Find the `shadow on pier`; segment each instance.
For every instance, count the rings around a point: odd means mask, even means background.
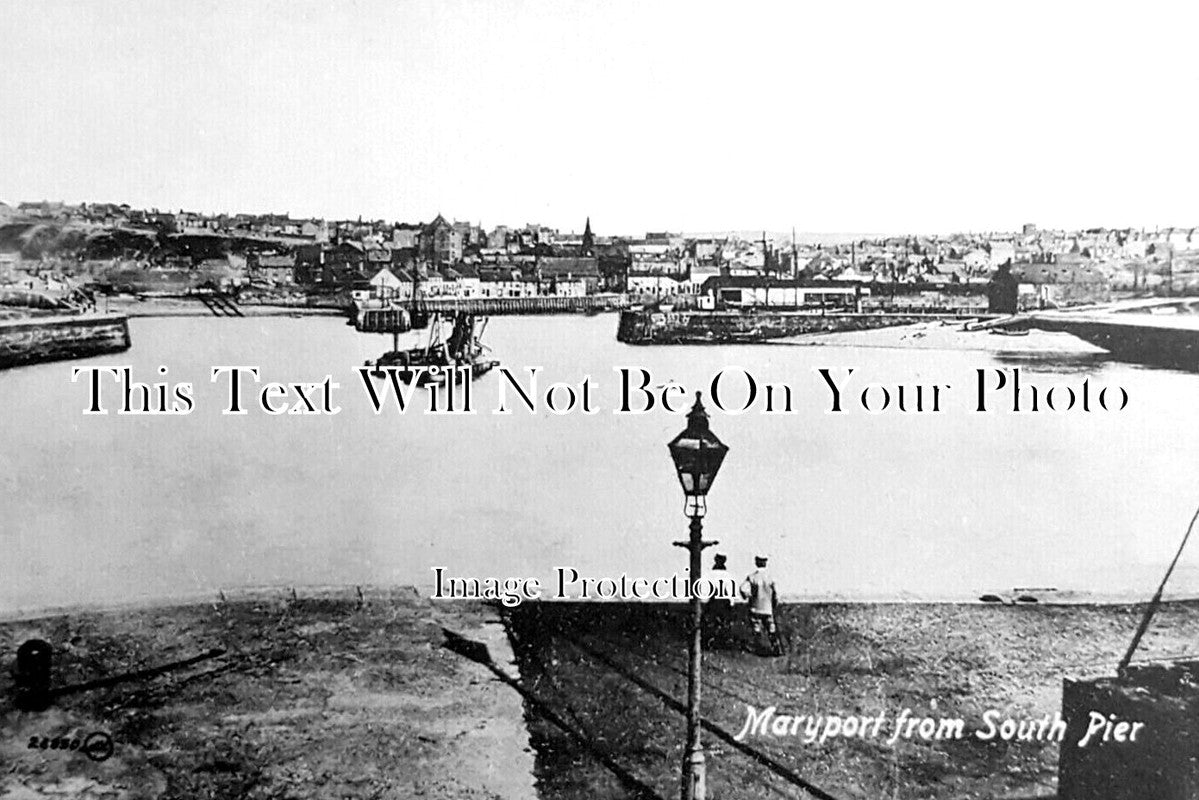
[[[897,708],[912,708],[914,713],[979,719],[987,703],[1028,704],[1032,695],[1057,694],[1058,677],[1032,679],[1028,664],[1007,656],[997,642],[1014,632],[1060,646],[1050,660],[1059,671],[1079,655],[1062,644],[1060,625],[1090,631],[1104,610],[1018,609],[936,604],[903,606],[788,603],[778,610],[786,648],[781,658],[759,654],[747,621],[735,612],[706,632],[703,681],[703,722],[709,796],[753,799],[774,797],[839,798],[874,796],[998,796],[1050,800],[1056,795],[1058,746],[984,742],[970,735],[954,741],[888,740],[886,736],[837,736],[827,741],[806,742],[802,736],[753,734],[739,739],[749,708],[779,707],[778,714],[883,714],[892,722]],[[586,797],[677,796],[685,728],[687,610],[682,604],[531,602],[503,612],[516,660],[540,796],[569,800]],[[1005,687],[998,699],[965,688],[984,678]],[[965,635],[969,646],[940,637],[941,622]]]
[[[624,796],[645,800],[677,796],[685,717],[686,671],[674,663],[675,651],[683,652],[687,610],[679,604],[553,604],[529,603],[504,615],[520,674],[518,680],[489,663],[485,652],[447,631],[447,648],[488,666],[524,698],[530,739],[536,751],[535,771],[542,796],[558,798]],[[830,800],[837,798],[794,769],[750,742],[737,741],[732,732],[711,719],[703,719],[709,755],[709,786],[714,796],[763,797],[784,794]],[[755,692],[752,683],[733,688],[724,676],[713,674],[704,677],[705,692],[720,692],[742,699]],[[613,640],[655,644],[662,652],[650,653],[643,648],[613,647]]]

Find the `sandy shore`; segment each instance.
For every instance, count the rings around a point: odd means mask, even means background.
[[[6,661],[0,683],[0,798],[101,797],[600,798],[675,797],[683,727],[676,705],[685,698],[685,617],[681,607],[652,604],[526,603],[500,621],[499,610],[475,604],[433,604],[410,590],[311,599],[283,596],[168,607],[60,615],[0,623],[0,648]],[[912,714],[961,717],[973,731],[989,708],[1011,717],[1041,717],[1060,708],[1062,679],[1111,674],[1138,623],[1140,606],[998,606],[938,604],[795,604],[780,614],[788,651],[779,659],[747,652],[743,620],[714,632],[705,659],[705,717],[732,735],[743,727],[749,704],[792,714]],[[743,751],[708,734],[710,797],[749,798],[803,795],[790,781],[769,770],[753,752],[839,798],[1046,798],[1055,795],[1058,744],[837,738],[820,744],[792,737],[750,736]],[[53,644],[57,687],[191,657],[217,647],[226,653],[164,675],[61,696],[46,712],[15,711],[8,668],[19,642],[41,637]],[[1178,602],[1163,606],[1139,654],[1143,658],[1178,656],[1199,650],[1199,604]],[[78,752],[28,747],[32,737],[84,737],[105,732],[115,742],[112,758],[97,762]],[[445,628],[485,645],[499,673],[445,647]]]
[[[1048,353],[1066,356],[1087,356],[1105,353],[1101,349],[1068,334],[1033,330],[1025,336],[1002,335],[987,330],[967,331],[962,322],[932,321],[897,327],[826,334],[812,334],[773,340],[771,344],[788,345],[925,349],[964,350],[1011,354]]]
[[[176,298],[140,298],[129,296],[110,297],[97,299],[97,310],[104,312],[120,313],[132,317],[168,317],[179,316],[212,317],[212,312],[199,301]],[[248,303],[237,305],[244,316],[346,316],[345,309],[286,305],[274,305]]]

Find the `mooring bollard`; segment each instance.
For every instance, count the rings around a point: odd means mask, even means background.
[[[33,639],[25,642],[18,648],[14,674],[16,707],[22,710],[35,711],[45,710],[50,704],[50,692],[52,669],[52,649],[50,644],[40,639]]]

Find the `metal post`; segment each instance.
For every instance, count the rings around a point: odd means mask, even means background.
[[[682,769],[682,800],[706,800],[706,777],[705,758],[701,742],[701,718],[700,714],[702,643],[702,602],[696,590],[696,584],[702,573],[702,519],[698,514],[691,517],[689,543],[691,596],[691,639],[689,651],[688,695],[687,708],[687,740]]]
[[[1174,258],[1174,253],[1172,244],[1171,243],[1168,259],[1168,271],[1167,296],[1173,296]],[[1169,244],[1168,237],[1166,242]]]
[[[32,639],[23,643],[17,650],[16,667],[14,671],[15,695],[15,706],[21,710],[42,711],[49,707],[51,699],[50,691],[52,670],[52,649],[49,643],[39,639]]]

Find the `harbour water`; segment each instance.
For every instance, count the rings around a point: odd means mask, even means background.
[[[793,387],[793,414],[713,413],[712,429],[732,448],[711,494],[705,529],[736,574],[750,571],[755,553],[766,553],[784,596],[859,600],[964,599],[1017,587],[1056,587],[1064,596],[1142,599],[1152,594],[1199,500],[1199,375],[1119,364],[1090,356],[1003,356],[1001,336],[988,351],[785,345],[631,347],[615,342],[616,317],[494,318],[485,335],[500,361],[522,376],[538,365],[540,386],[591,376],[594,412],[492,414],[503,377],[494,371],[474,384],[474,415],[374,414],[355,368],[391,347],[390,337],[360,334],[334,318],[184,318],[131,320],[132,350],[115,355],[0,372],[0,403],[5,419],[0,450],[0,614],[54,607],[216,596],[216,591],[258,586],[413,585],[428,593],[436,565],[459,577],[540,577],[551,591],[555,566],[573,567],[583,576],[667,576],[685,570],[685,554],[670,543],[686,535],[682,499],[664,444],[683,427],[683,417],[659,412],[619,416],[616,365],[645,368],[656,386],[671,380],[706,391],[720,369]],[[329,373],[339,384],[336,415],[223,415],[228,384],[208,381],[214,365],[259,366],[263,381],[320,382]],[[135,380],[194,383],[194,412],[178,416],[86,415],[88,386],[70,379],[73,366],[130,365]],[[1123,387],[1131,398],[1125,411],[1011,413],[1001,391],[987,414],[974,412],[976,371],[1019,366],[1026,386]],[[838,378],[852,366],[857,385],[947,384],[940,412],[827,413],[831,396],[818,368]],[[1169,595],[1199,595],[1199,553],[1184,555]],[[108,377],[103,391],[115,412],[116,386]]]

